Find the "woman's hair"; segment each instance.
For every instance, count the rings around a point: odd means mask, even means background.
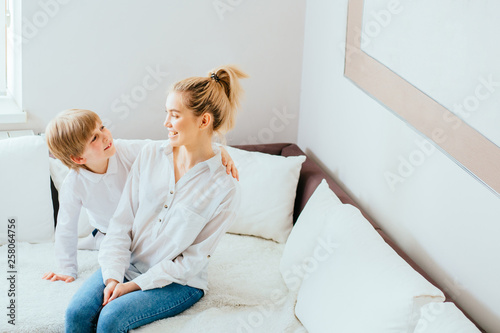
[[[54,156],[60,160],[63,164],[72,169],[77,169],[85,166],[76,163],[71,160],[71,156],[79,157],[83,154],[86,145],[96,127],[96,123],[101,121],[98,115],[92,111],[80,109],[71,109],[60,112],[47,126],[45,133],[47,142],[49,149]]]
[[[172,85],[169,92],[179,92],[184,105],[193,111],[196,116],[200,116],[207,112],[213,116],[213,131],[221,137],[234,127],[236,112],[240,105],[240,101],[243,94],[243,90],[238,79],[248,77],[248,75],[242,71],[237,66],[231,65],[226,65],[214,69],[209,72],[207,77],[191,77],[177,82]]]

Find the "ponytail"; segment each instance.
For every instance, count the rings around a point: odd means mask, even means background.
[[[216,68],[209,72],[207,77],[193,77],[182,80],[176,83],[171,87],[170,92],[178,92],[182,93],[182,100],[185,106],[193,111],[196,116],[200,116],[207,112],[213,116],[213,131],[218,135],[222,136],[234,127],[235,123],[236,113],[240,106],[240,102],[243,94],[243,90],[238,79],[247,77],[249,76],[234,65],[228,65]]]

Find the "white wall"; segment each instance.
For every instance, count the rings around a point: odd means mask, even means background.
[[[362,50],[385,65],[393,71],[452,112],[500,147],[500,132],[497,127],[500,122],[500,83],[500,45],[490,40],[500,33],[500,26],[497,15],[500,11],[500,2],[496,0],[471,1],[467,0],[434,0],[402,1],[393,14],[388,11],[388,0],[364,0],[363,30],[365,36],[362,43]],[[382,29],[373,28],[382,24]]]
[[[498,236],[500,232],[500,199],[473,178],[438,150],[433,151],[426,144],[419,148],[423,138],[392,113],[359,89],[343,76],[347,0],[309,0],[307,4],[304,46],[304,56],[298,142],[300,147],[320,161],[333,177],[340,182],[367,211],[423,269],[427,271],[489,332],[500,332],[500,266],[498,262],[500,247]],[[395,184],[392,190],[383,175],[387,172],[398,174],[398,167],[404,173],[401,161],[417,154],[418,150],[430,150],[422,164],[406,172],[403,182]]]
[[[228,135],[228,143],[296,141],[297,135],[304,25],[305,0],[241,1],[216,0],[124,1],[25,0],[23,4],[24,29],[22,93],[24,109],[28,111],[28,124],[0,125],[0,130],[23,129],[28,128],[42,132],[48,121],[60,111],[69,108],[87,108],[95,111],[111,125],[114,136],[124,138],[166,138],[166,133],[163,127],[165,92],[170,84],[185,77],[205,75],[211,68],[228,63],[236,63],[252,77],[243,81],[246,97],[234,131]],[[149,72],[158,72],[156,82]]]

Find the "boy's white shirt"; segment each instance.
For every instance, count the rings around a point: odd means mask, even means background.
[[[134,282],[143,290],[159,288],[174,282],[202,289],[207,292],[207,267],[209,258],[220,240],[235,219],[241,196],[238,182],[231,176],[226,174],[226,169],[221,162],[220,148],[214,146],[215,156],[194,166],[175,183],[172,148],[169,141],[150,143],[142,150],[132,168],[117,209],[110,223],[107,234],[102,242],[99,254],[99,262],[102,269],[103,281],[114,279],[121,282],[125,277]]]
[[[125,140],[115,139],[116,153],[109,160],[108,168],[106,174],[97,174],[84,169],[78,171],[70,170],[61,187],[59,194],[59,208],[55,238],[55,252],[59,267],[57,273],[77,277],[78,267],[77,261],[78,221],[81,208],[86,207],[90,224],[105,234],[111,219],[116,209],[129,173],[130,169],[142,148],[152,140]]]

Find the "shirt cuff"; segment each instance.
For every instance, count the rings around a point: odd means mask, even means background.
[[[156,286],[147,273],[143,273],[131,281],[135,283],[143,290],[143,291],[153,289],[160,288],[160,286]],[[173,282],[170,282],[166,284],[161,286],[162,287],[163,287],[172,283]]]
[[[102,271],[103,283],[106,284],[106,281],[109,279],[113,279],[118,281],[119,282],[123,282],[124,278],[124,276],[118,272],[114,270],[110,269],[102,269]]]
[[[153,283],[147,278],[146,274],[142,274],[131,281],[135,283],[144,291],[145,290],[154,289]]]
[[[62,274],[61,272],[60,275],[65,275],[73,277],[76,281],[77,277],[77,273],[73,272],[63,271],[61,269]]]

